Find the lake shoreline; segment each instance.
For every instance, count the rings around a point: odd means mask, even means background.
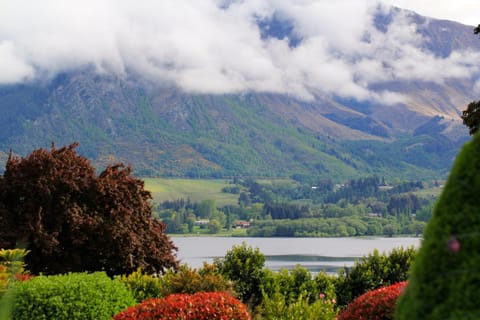
[[[419,248],[421,241],[421,237],[353,237],[347,238],[343,237],[317,238],[273,238],[251,237],[214,237],[176,236],[171,239],[179,249],[177,255],[180,261],[194,268],[202,267],[204,262],[211,263],[217,258],[222,258],[235,245],[240,245],[244,243],[254,248],[259,248],[260,252],[266,256],[266,266],[273,270],[287,269],[292,270],[297,264],[313,272],[317,272],[321,270],[326,270],[332,273],[345,266],[352,266],[355,261],[372,253],[375,249],[380,253],[390,252],[394,248],[413,246]]]

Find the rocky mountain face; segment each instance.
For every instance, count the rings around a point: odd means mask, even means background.
[[[439,82],[431,81],[394,81],[377,84],[375,89],[392,91],[407,98],[402,102],[394,104],[348,99],[328,95],[305,101],[286,95],[249,92],[241,94],[219,95],[207,95],[186,93],[176,88],[144,81],[135,76],[123,77],[96,73],[92,69],[61,74],[51,81],[0,87],[0,161],[4,161],[11,148],[16,154],[25,155],[35,148],[48,147],[53,141],[57,146],[80,141],[79,151],[100,167],[112,162],[121,161],[131,164],[138,175],[204,177],[220,177],[237,175],[260,176],[323,176],[338,179],[375,174],[406,179],[423,177],[441,178],[447,173],[460,146],[468,139],[468,131],[461,123],[460,114],[469,102],[477,99],[471,79]],[[480,41],[472,36],[472,28],[452,22],[432,20],[426,24],[423,17],[417,16],[419,33],[429,41],[424,43],[426,49],[442,57],[449,56],[454,50],[465,49],[480,51]],[[378,20],[378,29],[388,23],[388,16]]]

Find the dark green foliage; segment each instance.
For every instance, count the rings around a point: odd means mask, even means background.
[[[462,116],[463,124],[467,126],[469,129],[470,135],[472,135],[476,133],[480,127],[480,101],[474,101],[476,102],[471,102],[467,107],[467,109],[462,112]]]
[[[405,281],[408,277],[410,266],[417,251],[412,247],[406,249],[402,248],[395,249],[388,253],[379,254],[377,250],[360,260],[351,268],[345,268],[339,272],[335,288],[338,304],[344,306],[351,302],[357,297],[366,292],[383,286],[387,286],[398,282]]]
[[[26,282],[20,283],[15,287],[12,311],[12,319],[21,320],[47,320],[82,319],[103,320],[111,319],[115,314],[124,309],[135,304],[134,299],[123,283],[111,279],[104,273],[97,272],[92,274],[80,273],[52,276],[38,276]]]
[[[360,236],[385,235],[390,236],[401,234],[418,234],[422,232],[424,223],[413,219],[408,213],[404,215],[390,216],[385,218],[379,217],[358,216],[352,215],[339,218],[315,218],[288,220],[290,219],[254,221],[251,226],[247,231],[248,235],[254,237],[337,237]]]
[[[174,253],[176,249],[168,236],[164,234],[165,225],[152,218],[151,193],[145,190],[143,181],[132,176],[131,168],[120,164],[109,166],[97,176],[88,159],[78,155],[75,150],[77,143],[57,150],[53,145],[50,151],[43,149],[35,150],[26,158],[9,157],[4,175],[0,177],[0,248],[13,248],[24,245],[30,251],[25,260],[30,271],[35,274],[53,274],[84,271],[105,271],[110,275],[131,273],[139,267],[148,272],[163,272],[166,268],[177,267],[177,262]]]
[[[261,286],[264,275],[264,270],[263,270],[266,258],[259,250],[260,249],[249,247],[245,242],[241,245],[235,246],[221,259],[216,259],[215,263],[222,274],[226,277],[234,282],[234,288],[240,300],[252,306],[258,305],[262,298]]]
[[[389,213],[391,214],[406,213],[410,214],[415,213],[424,206],[428,205],[428,200],[420,198],[412,193],[408,193],[404,194],[397,194],[391,196],[387,207]]]
[[[478,267],[480,260],[480,217],[479,213],[480,203],[480,136],[475,135],[472,141],[465,145],[456,160],[444,189],[434,209],[433,215],[425,230],[421,247],[412,267],[412,272],[405,293],[400,300],[397,311],[398,320],[433,319],[480,319],[480,306],[478,302],[478,291],[480,280],[480,273]]]
[[[336,192],[332,192],[326,200],[326,202],[331,203],[337,203],[340,199],[344,199],[350,202],[354,202],[360,198],[366,198],[370,197],[379,196],[380,192],[379,188],[380,180],[378,176],[375,176],[362,179],[353,179],[349,181],[346,185]]]
[[[263,207],[265,215],[270,215],[274,219],[297,219],[305,217],[308,217],[309,213],[309,207],[306,205],[291,204],[286,202],[273,202],[269,203],[265,203]]]

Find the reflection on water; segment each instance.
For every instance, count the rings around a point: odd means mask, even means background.
[[[244,242],[253,247],[257,247],[266,257],[266,266],[272,270],[293,269],[296,265],[300,265],[314,274],[323,270],[329,273],[337,273],[338,269],[347,266],[352,266],[355,260],[372,253],[375,248],[381,253],[390,251],[394,248],[411,246],[418,247],[420,243],[420,238],[407,237],[403,238],[233,238],[211,237],[171,237],[179,249],[178,257],[181,261],[195,268],[201,267],[204,262],[212,263],[215,257],[222,257],[235,245],[239,245]]]
[[[283,269],[291,270],[298,265],[300,265],[314,274],[323,271],[330,273],[337,273],[339,268],[352,266],[357,258],[351,257],[333,257],[323,256],[301,255],[266,255],[266,264],[269,269],[276,271]]]

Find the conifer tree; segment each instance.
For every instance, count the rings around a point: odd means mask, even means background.
[[[444,189],[434,209],[432,217],[425,230],[423,239],[419,252],[414,261],[408,283],[404,293],[399,300],[395,319],[401,320],[472,319],[480,319],[479,289],[480,283],[480,135],[476,134],[462,149],[456,160]]]

